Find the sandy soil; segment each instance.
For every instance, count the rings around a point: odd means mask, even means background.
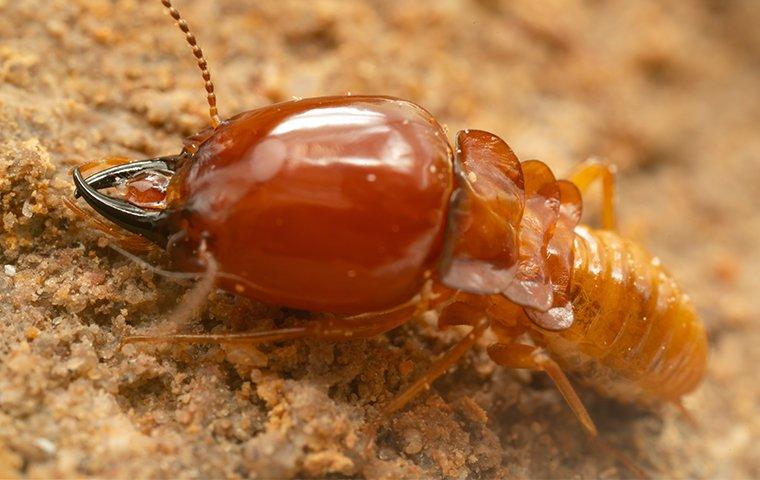
[[[416,476],[457,478],[616,477],[628,473],[589,445],[556,391],[544,377],[494,368],[480,347],[380,432],[378,460],[363,462],[361,428],[380,405],[422,371],[457,337],[419,321],[371,341],[336,344],[290,342],[248,351],[224,351],[217,348],[118,348],[120,337],[152,327],[171,312],[185,287],[145,271],[107,248],[107,240],[61,203],[73,190],[67,171],[73,166],[110,155],[141,158],[178,152],[181,140],[207,122],[200,80],[187,47],[157,1],[119,0],[0,1],[0,477],[171,477]],[[505,138],[522,159],[541,158],[559,172],[590,156],[603,156],[620,166],[622,232],[650,246],[686,286],[704,317],[713,349],[704,386],[684,401],[700,425],[694,428],[670,407],[654,412],[616,404],[581,388],[581,394],[605,438],[650,470],[671,477],[760,478],[760,388],[755,369],[760,362],[757,270],[760,266],[760,34],[760,1],[684,0],[662,8],[657,1],[312,1],[176,0],[207,53],[217,87],[222,116],[292,97],[352,92],[397,95],[425,105],[453,132],[465,126],[490,130]],[[302,322],[303,315],[217,293],[212,296],[196,330],[258,328]],[[163,265],[162,252],[152,252],[149,261]]]

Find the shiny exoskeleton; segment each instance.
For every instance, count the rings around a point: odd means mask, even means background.
[[[588,432],[594,436],[596,429],[562,371],[569,371],[601,393],[629,403],[675,402],[697,386],[705,370],[707,351],[705,330],[690,302],[657,259],[615,232],[613,169],[603,163],[583,163],[568,180],[559,180],[541,161],[520,162],[504,141],[489,132],[468,129],[457,134],[455,147],[450,146],[443,128],[428,112],[411,102],[384,96],[334,96],[284,102],[239,114],[190,138],[179,155],[117,165],[85,177],[78,168],[73,174],[78,194],[107,219],[166,248],[176,269],[191,272],[213,271],[215,283],[229,292],[288,307],[334,313],[301,329],[220,335],[141,336],[131,340],[188,342],[263,341],[305,337],[331,339],[366,337],[386,331],[429,309],[437,310],[441,326],[468,325],[474,328],[422,378],[386,406],[385,413],[395,411],[455,362],[489,325],[500,340],[487,351],[502,366],[543,370],[552,377]],[[581,191],[601,179],[604,196],[601,231],[578,225],[582,211]],[[197,54],[206,79],[210,83],[202,56]],[[535,344],[521,343],[525,333]]]

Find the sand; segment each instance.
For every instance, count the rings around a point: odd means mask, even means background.
[[[495,368],[480,344],[453,370],[381,429],[376,460],[364,460],[362,428],[381,405],[418,375],[461,334],[437,331],[429,320],[412,323],[374,340],[332,344],[302,341],[235,350],[212,347],[118,349],[120,337],[152,328],[171,313],[187,287],[153,274],[109,249],[107,238],[61,202],[74,194],[68,171],[74,166],[115,154],[137,159],[178,152],[182,140],[207,124],[201,81],[188,48],[157,1],[119,0],[0,1],[0,477],[138,477],[142,478],[251,477],[611,478],[630,474],[588,442],[551,383],[541,375]],[[580,387],[580,394],[600,428],[601,435],[658,477],[759,478],[760,325],[757,271],[760,266],[760,34],[760,3],[753,0],[657,2],[503,1],[176,1],[208,55],[223,116],[290,98],[350,92],[395,95],[423,104],[453,133],[464,127],[486,129],[504,137],[521,159],[541,158],[560,174],[591,155],[607,159],[620,167],[620,210],[623,233],[650,247],[683,283],[702,314],[710,335],[711,355],[705,383],[684,401],[699,426],[690,425],[672,406],[652,411],[613,402]],[[259,328],[302,323],[308,316],[219,293],[212,294],[194,331]],[[155,265],[167,265],[160,250],[145,255]],[[586,218],[593,223],[596,201],[590,194]]]

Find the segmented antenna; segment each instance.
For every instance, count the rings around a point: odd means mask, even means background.
[[[201,71],[207,93],[207,99],[209,106],[209,110],[211,125],[215,130],[220,123],[216,103],[216,97],[214,91],[214,87],[206,60],[201,49],[197,44],[196,38],[190,31],[188,24],[181,16],[178,10],[174,8],[170,0],[161,0],[162,4],[167,8],[172,18],[176,21],[179,28],[185,35],[186,41],[191,47],[193,53],[197,60],[197,64]]]

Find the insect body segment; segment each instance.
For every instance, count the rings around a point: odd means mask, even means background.
[[[225,122],[177,171],[169,188],[170,223],[181,226],[181,235],[173,234],[167,248],[179,266],[204,239],[222,269],[248,281],[221,283],[224,288],[255,298],[302,309],[347,313],[363,313],[394,307],[414,297],[421,289],[427,272],[433,269],[441,247],[448,200],[452,189],[451,150],[441,127],[426,111],[408,102],[388,97],[329,97],[289,102],[249,112]]]
[[[636,244],[619,236],[615,232],[578,227],[575,239],[575,264],[571,295],[576,319],[571,328],[555,333],[538,332],[535,336],[568,370],[576,372],[598,390],[623,402],[654,403],[657,399],[676,401],[697,386],[705,370],[707,347],[705,330],[690,301],[658,261]]]

